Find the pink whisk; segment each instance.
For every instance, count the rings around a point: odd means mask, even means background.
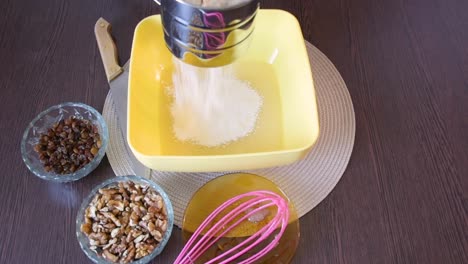
[[[215,263],[217,261],[222,264],[229,263],[240,257],[269,237],[280,226],[279,234],[275,235],[273,240],[263,249],[239,263],[246,264],[254,263],[277,246],[288,224],[289,218],[289,209],[287,201],[277,194],[269,191],[254,191],[237,196],[225,202],[208,216],[193,234],[175,261],[174,264],[193,264],[197,259],[220,239],[225,235],[244,221],[266,209],[272,206],[277,206],[277,212],[271,221],[254,234],[229,250],[205,263],[208,264]],[[245,198],[251,198],[243,202],[228,213],[211,228],[197,241],[197,239],[205,229],[222,211],[231,206],[238,201]],[[243,213],[246,214],[229,226],[225,226]],[[234,254],[236,250],[241,250]]]

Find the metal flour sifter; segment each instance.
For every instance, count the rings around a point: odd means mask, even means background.
[[[223,5],[204,5],[203,1],[185,0],[155,0],[161,7],[161,13],[164,30],[164,36],[166,44],[168,48],[174,56],[189,64],[201,67],[217,67],[229,64],[233,62],[238,58],[243,55],[249,44],[254,27],[255,18],[260,5],[259,0],[216,1],[228,3]]]

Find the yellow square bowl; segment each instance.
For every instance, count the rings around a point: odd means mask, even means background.
[[[128,106],[128,144],[138,160],[151,169],[166,171],[197,172],[245,170],[286,165],[302,159],[313,146],[319,135],[319,126],[316,99],[310,65],[300,26],[296,18],[287,12],[279,10],[260,10],[257,16],[254,33],[247,53],[233,64],[238,78],[248,81],[263,99],[263,105],[258,118],[255,130],[245,138],[221,147],[203,147],[190,142],[181,142],[176,139],[172,129],[173,120],[170,113],[173,65],[173,57],[165,45],[161,20],[159,14],[142,20],[136,28],[133,43],[130,66]]]

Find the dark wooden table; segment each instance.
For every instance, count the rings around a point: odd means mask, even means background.
[[[264,8],[284,9],[296,15],[301,23],[305,38],[322,50],[337,66],[348,86],[354,103],[357,126],[355,148],[348,168],[339,184],[329,197],[301,220],[301,241],[294,263],[468,263],[468,14],[468,0],[271,0],[262,2]],[[0,200],[0,263],[89,263],[75,239],[75,216],[81,201],[96,184],[114,175],[107,159],[89,177],[72,184],[58,184],[46,182],[32,175],[23,164],[20,154],[20,138],[29,121],[41,111],[52,105],[68,101],[80,101],[102,110],[108,87],[93,31],[94,24],[101,15],[112,23],[122,62],[129,58],[133,31],[137,23],[145,17],[159,12],[157,5],[150,0],[85,0],[75,1],[53,0],[1,0],[0,5],[0,86],[1,153]],[[154,263],[171,263],[183,245],[177,228],[165,251]]]

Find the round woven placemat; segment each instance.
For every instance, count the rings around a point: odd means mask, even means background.
[[[345,171],[353,149],[355,134],[355,118],[353,105],[345,83],[337,70],[328,58],[310,43],[306,42],[315,85],[318,106],[320,126],[320,137],[310,152],[304,160],[288,166],[271,168],[252,171],[248,171],[265,177],[276,183],[294,203],[299,216],[303,216],[320,203],[332,190],[336,185]],[[181,173],[152,171],[150,177],[168,193],[174,208],[175,218],[175,224],[181,227],[185,209],[193,194],[208,181],[225,173]],[[106,99],[103,111],[103,115],[109,127],[110,141],[107,151],[107,155],[112,168],[117,176],[134,174],[128,159],[129,148],[124,141],[118,122],[113,101],[110,92]]]

